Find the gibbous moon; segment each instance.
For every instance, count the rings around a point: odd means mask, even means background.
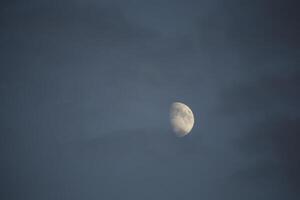
[[[186,135],[192,130],[194,123],[194,116],[192,110],[186,105],[182,103],[178,102],[173,102],[170,109],[170,122],[173,130],[178,137],[182,137]]]

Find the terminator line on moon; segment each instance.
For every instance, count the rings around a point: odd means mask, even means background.
[[[186,105],[182,103],[178,102],[173,102],[175,103],[172,103],[170,111],[170,122],[173,130],[177,137],[182,137],[188,134],[192,129],[194,125],[194,116],[192,110]]]

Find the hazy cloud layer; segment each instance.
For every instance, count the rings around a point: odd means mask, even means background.
[[[295,1],[253,1],[249,2],[216,0],[208,1],[169,1],[165,0],[145,1],[124,0],[102,1],[33,1],[1,1],[0,8],[0,131],[1,186],[0,193],[1,199],[214,199],[298,199],[300,182],[299,163],[299,85],[300,76],[299,65],[299,4]],[[180,139],[173,136],[169,124],[169,107],[174,100],[184,102],[193,110],[196,120],[192,134]]]

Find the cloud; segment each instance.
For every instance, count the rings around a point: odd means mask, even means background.
[[[273,71],[269,71],[269,75],[262,75],[257,72],[257,77],[254,77],[252,81],[245,81],[235,85],[228,90],[224,90],[223,103],[221,107],[221,111],[222,115],[233,117],[238,122],[244,124],[240,126],[241,133],[237,135],[234,144],[238,146],[237,150],[244,159],[241,169],[237,171],[234,177],[257,183],[264,181],[268,183],[284,184],[295,196],[300,195],[297,189],[300,185],[300,174],[299,170],[300,164],[300,159],[297,152],[300,152],[299,142],[300,122],[299,107],[298,103],[300,99],[300,94],[294,91],[300,91],[299,82],[300,73],[292,66],[283,73],[279,74]]]

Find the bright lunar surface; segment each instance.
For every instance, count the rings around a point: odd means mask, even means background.
[[[173,102],[175,103],[172,103],[170,111],[170,120],[172,128],[175,133],[178,137],[182,137],[186,135],[192,130],[194,123],[194,117],[193,113],[190,108],[186,105],[182,103],[178,102]]]

